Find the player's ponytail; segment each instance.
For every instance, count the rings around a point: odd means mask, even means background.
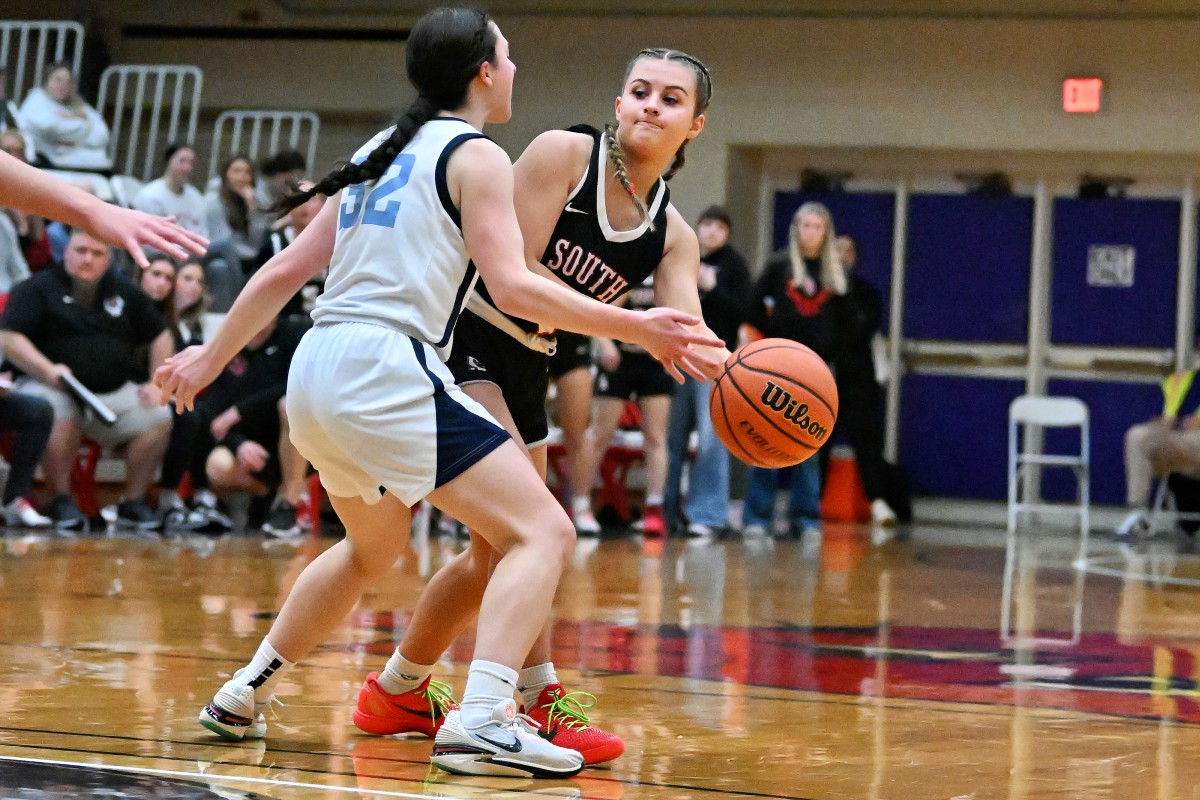
[[[619,141],[616,129],[611,124],[606,124],[604,131],[608,159],[613,164],[614,176],[630,197],[636,208],[643,223],[649,221],[649,213],[645,203],[637,191],[629,176],[624,159],[624,153]],[[651,229],[655,228],[652,221],[650,221]]]
[[[459,8],[439,8],[425,14],[413,28],[407,42],[406,65],[408,78],[418,92],[418,97],[397,121],[392,133],[361,162],[339,161],[331,172],[307,191],[290,195],[279,203],[281,210],[291,210],[317,195],[333,196],[348,185],[371,182],[380,178],[422,126],[441,111],[457,109],[465,103],[471,83],[482,64],[495,59],[496,32],[490,17],[483,10]]]

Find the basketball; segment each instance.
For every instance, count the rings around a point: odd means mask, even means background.
[[[834,378],[824,360],[808,347],[797,342],[776,338],[768,338],[745,345],[731,354],[710,392],[710,414],[717,436],[735,456],[751,466],[777,468],[795,465],[814,455],[828,440],[837,416],[838,396]]]

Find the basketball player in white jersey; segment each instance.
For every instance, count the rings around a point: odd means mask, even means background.
[[[702,131],[712,88],[707,69],[699,60],[678,51],[650,48],[630,60],[616,106],[617,126],[602,133],[584,126],[541,134],[515,164],[517,210],[529,263],[578,293],[611,303],[653,275],[653,296],[660,309],[673,308],[701,317],[698,289],[699,247],[695,233],[670,202],[666,181],[682,166],[684,145]],[[360,693],[354,719],[359,728],[377,734],[436,731],[447,703],[443,685],[430,681],[432,666],[473,617],[491,588],[487,571],[495,556],[487,531],[472,527],[471,545],[430,580],[401,643],[381,673],[369,675]],[[546,469],[547,337],[538,333],[540,326],[497,309],[491,279],[484,275],[484,286],[463,316],[448,365],[465,392],[480,402],[527,450],[543,477]],[[547,740],[579,751],[590,765],[620,757],[625,747],[620,738],[593,725],[586,711],[593,699],[583,693],[567,692],[556,676],[547,629],[529,653],[517,680],[524,707]],[[705,381],[715,377],[729,350],[704,349],[709,357]],[[543,331],[555,325],[542,315],[534,314]]]
[[[485,123],[509,120],[514,66],[508,57],[508,43],[483,11],[440,8],[421,17],[407,41],[407,73],[420,94],[394,128],[384,131],[307,192],[289,198],[284,205],[295,206],[317,193],[336,196],[296,240],[252,277],[212,342],[177,354],[156,375],[164,395],[184,407],[312,275],[329,263],[327,286],[313,313],[315,327],[306,335],[293,360],[288,389],[288,416],[294,445],[317,469],[348,535],[305,568],[255,656],[226,683],[200,714],[200,724],[230,740],[265,736],[264,709],[284,673],[327,636],[407,547],[408,507],[423,498],[485,534],[500,557],[482,603],[479,634],[461,707],[448,714],[435,742],[433,763],[448,771],[476,775],[570,777],[584,765],[580,754],[542,740],[512,700],[519,668],[548,617],[559,574],[574,545],[574,528],[525,454],[483,408],[460,392],[442,361],[479,268],[504,311],[612,337],[633,336],[655,354],[691,374],[712,367],[691,345],[719,345],[714,336],[689,330],[700,318],[666,308],[642,313],[607,307],[528,271],[513,203],[512,167],[504,151],[480,133]]]

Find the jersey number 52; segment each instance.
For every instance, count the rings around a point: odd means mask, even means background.
[[[339,228],[346,229],[353,226],[361,213],[363,225],[376,225],[390,228],[395,226],[401,204],[400,200],[390,199],[407,184],[416,158],[412,154],[401,153],[370,190],[362,184],[355,184],[346,188],[340,207]]]

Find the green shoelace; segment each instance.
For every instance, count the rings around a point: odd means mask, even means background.
[[[431,680],[423,693],[430,704],[430,710],[431,718],[435,719],[440,716],[444,716],[448,711],[454,708],[456,704],[453,698],[451,686],[439,681]]]
[[[552,720],[556,717],[561,720],[571,730],[588,727],[591,721],[585,710],[594,707],[596,699],[594,695],[584,692],[571,692],[561,695],[552,692],[550,696],[552,700],[541,707],[547,710],[548,718]]]

